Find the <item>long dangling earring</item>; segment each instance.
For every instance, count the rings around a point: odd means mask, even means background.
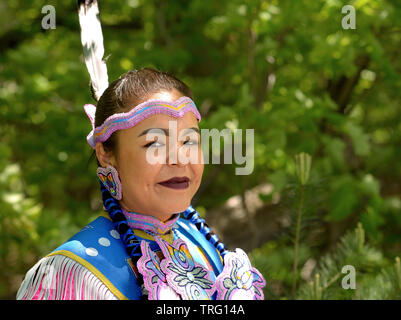
[[[116,200],[121,200],[122,198],[122,188],[121,183],[119,179],[117,170],[112,166],[111,167],[110,165],[106,167],[108,168],[98,167],[97,172],[97,174],[99,178],[105,187]]]

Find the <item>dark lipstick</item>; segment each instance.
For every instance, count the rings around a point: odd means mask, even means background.
[[[161,182],[159,182],[160,185],[173,189],[184,189],[188,188],[189,184],[189,178],[184,176],[185,177],[174,177],[168,180]]]

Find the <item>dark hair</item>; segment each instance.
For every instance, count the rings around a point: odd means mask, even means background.
[[[142,68],[138,70],[131,70],[122,75],[116,80],[111,82],[100,98],[97,104],[95,118],[95,127],[99,126],[109,117],[114,114],[128,111],[137,105],[147,100],[152,95],[164,91],[171,91],[175,89],[184,95],[193,99],[192,93],[189,87],[184,83],[172,75],[152,68]],[[116,151],[116,141],[114,132],[103,144],[104,148],[109,151]]]

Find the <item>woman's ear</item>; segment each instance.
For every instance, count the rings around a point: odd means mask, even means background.
[[[97,158],[99,162],[102,167],[106,167],[110,165],[111,166],[115,167],[115,159],[111,151],[106,151],[102,143],[100,142],[98,142],[95,147],[95,150]]]

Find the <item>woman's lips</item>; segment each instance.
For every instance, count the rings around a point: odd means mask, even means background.
[[[159,184],[165,187],[173,189],[184,189],[188,188],[189,184],[189,178],[187,177],[174,177],[170,179],[162,182],[159,182]]]

